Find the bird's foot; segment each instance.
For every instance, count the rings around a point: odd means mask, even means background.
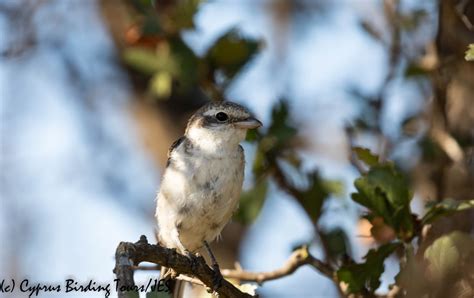
[[[215,262],[212,266],[213,272],[213,276],[212,280],[213,286],[212,290],[215,291],[221,287],[222,285],[223,277],[220,271],[219,265],[216,263]]]
[[[187,256],[191,263],[191,269],[194,274],[197,271],[198,267],[198,263],[197,258],[200,256],[197,254],[195,255],[189,251],[186,250],[185,253],[186,257]]]

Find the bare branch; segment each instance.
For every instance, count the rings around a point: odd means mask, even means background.
[[[116,252],[116,265],[114,272],[119,280],[118,282],[119,290],[118,297],[123,298],[127,297],[127,291],[119,288],[132,289],[135,285],[133,277],[133,272],[134,266],[138,266],[142,262],[149,262],[173,269],[179,274],[184,274],[195,277],[208,287],[212,289],[213,285],[214,271],[208,266],[202,256],[193,256],[193,260],[176,252],[176,250],[162,247],[163,246],[149,244],[145,236],[142,235],[137,243],[121,242],[118,246]],[[253,296],[241,291],[225,279],[223,279],[220,287],[216,291],[220,297],[239,297],[248,298]]]
[[[292,274],[300,267],[306,265],[312,266],[322,274],[332,280],[335,280],[335,274],[333,269],[327,264],[312,256],[309,252],[307,247],[302,247],[302,248],[295,250],[282,267],[273,271],[265,272],[252,272],[244,271],[241,269],[233,269],[235,270],[226,269],[222,270],[223,277],[233,278],[242,281],[249,281],[261,284],[266,281],[278,279]]]
[[[176,277],[176,279],[184,281],[198,285],[205,287],[206,285],[202,283],[199,279],[193,278],[186,275],[180,275]]]
[[[461,162],[464,158],[464,153],[461,147],[454,137],[450,135],[447,131],[439,128],[433,128],[431,132],[432,137],[435,142],[437,142],[440,147],[453,162]]]

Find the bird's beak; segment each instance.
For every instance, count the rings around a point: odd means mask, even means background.
[[[234,123],[235,126],[239,128],[246,129],[253,129],[262,126],[262,124],[260,121],[253,117],[249,117],[249,118],[235,122]]]

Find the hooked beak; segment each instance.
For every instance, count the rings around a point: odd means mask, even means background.
[[[260,121],[253,117],[249,117],[249,118],[235,122],[234,123],[235,126],[239,128],[246,129],[253,129],[262,126],[262,124]]]

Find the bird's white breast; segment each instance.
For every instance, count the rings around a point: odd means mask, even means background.
[[[171,231],[174,227],[178,229],[180,239],[185,248],[192,251],[202,246],[204,240],[209,242],[215,239],[230,219],[238,204],[243,180],[244,168],[244,161],[242,148],[238,146],[210,154],[208,150],[204,152],[197,148],[185,142],[173,151],[171,155],[172,162],[165,172],[160,191],[158,195],[157,214],[161,240],[169,247],[177,247],[173,242],[171,235],[161,231]]]

